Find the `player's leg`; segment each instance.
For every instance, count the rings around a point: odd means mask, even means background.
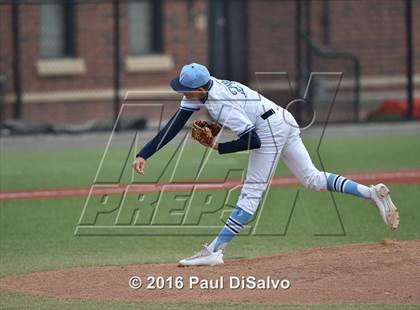
[[[219,251],[220,250],[224,250],[225,246],[239,233],[252,218],[253,214],[249,213],[237,206],[232,210],[232,211],[225,224],[219,233],[214,239],[208,246],[208,249],[213,252]]]
[[[317,191],[324,190],[340,192],[366,199],[371,199],[371,189],[365,185],[361,184],[337,174],[320,171],[315,167],[304,145],[299,136],[292,136],[283,149],[281,158],[291,171],[306,188]]]
[[[241,190],[240,197],[235,208],[232,211],[225,224],[213,241],[207,246],[205,245],[203,249],[193,256],[180,261],[179,264],[183,266],[196,265],[214,265],[223,264],[223,250],[226,246],[245,226],[251,220],[268,185],[274,172],[279,158],[279,154],[266,154],[251,150],[250,154],[246,179]]]
[[[388,227],[393,230],[397,228],[399,223],[399,218],[398,211],[390,197],[388,188],[383,184],[379,184],[369,187],[333,173],[319,171],[313,164],[311,159],[301,139],[297,128],[293,128],[288,140],[282,150],[281,158],[291,171],[306,188],[313,190],[324,190],[340,192],[352,195],[358,197],[370,200],[376,205],[383,220]]]
[[[262,197],[274,173],[279,157],[277,154],[268,154],[255,151],[251,151],[249,159],[247,175],[244,183],[236,206],[227,220],[225,225],[215,239],[211,243],[208,248],[212,251],[217,251],[224,248],[243,228],[252,218],[258,207]]]
[[[290,128],[289,134],[281,153],[281,158],[291,171],[306,188],[317,191],[322,190],[341,192],[366,199],[371,199],[371,192],[370,188],[366,186],[336,174],[320,171],[315,167],[300,137],[300,130],[296,121],[289,111],[285,111],[284,117]]]

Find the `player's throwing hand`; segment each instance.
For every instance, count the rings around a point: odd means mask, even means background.
[[[142,175],[144,175],[144,169],[146,162],[146,160],[145,159],[141,157],[137,157],[134,161],[132,165],[133,169],[138,173]]]

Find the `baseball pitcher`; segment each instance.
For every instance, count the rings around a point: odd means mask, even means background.
[[[399,213],[391,199],[389,189],[383,184],[373,185],[369,187],[333,173],[319,171],[314,165],[300,137],[300,130],[293,116],[286,110],[246,86],[234,81],[220,80],[211,76],[206,67],[196,63],[184,65],[179,76],[170,81],[174,91],[184,94],[178,110],[164,127],[141,149],[133,163],[133,167],[136,172],[143,175],[147,159],[174,138],[194,112],[205,107],[215,122],[195,121],[192,128],[192,136],[204,146],[212,148],[221,154],[250,150],[247,174],[237,203],[224,226],[214,240],[195,255],[181,260],[179,264],[183,266],[200,265],[216,265],[223,264],[223,252],[226,246],[251,219],[258,207],[261,199],[275,171],[277,162],[280,158],[306,188],[317,191],[325,190],[345,193],[371,201],[377,208],[382,219],[391,230],[397,229],[399,222]],[[239,136],[236,140],[218,143],[217,136],[221,128],[220,125],[229,129]]]

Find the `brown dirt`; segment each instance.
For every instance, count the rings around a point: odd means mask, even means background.
[[[302,304],[359,303],[392,304],[420,304],[420,240],[410,241],[388,241],[372,244],[360,244],[313,249],[302,251],[285,253],[273,256],[244,259],[227,260],[224,266],[210,267],[195,267],[181,268],[173,264],[150,264],[110,267],[97,267],[75,268],[25,274],[0,279],[0,288],[38,295],[66,298],[109,300],[191,301],[206,302],[216,301],[233,302]],[[260,280],[269,276],[273,279],[288,279],[292,283],[288,290],[278,289],[230,289],[228,285],[230,276],[253,276]],[[156,276],[171,277],[183,276],[185,287],[181,289],[145,289],[147,276]],[[188,288],[188,280],[190,276],[197,276],[203,279],[217,279],[224,276],[224,289],[212,289]],[[144,286],[139,289],[131,289],[128,284],[129,278],[134,275],[142,277]]]
[[[81,188],[61,188],[39,189],[29,190],[9,191],[0,192],[0,200],[33,199],[59,198],[68,197],[75,197],[93,195],[112,195],[121,194],[126,191],[133,193],[143,193],[161,191],[164,187],[166,191],[186,191],[190,192],[192,189],[201,190],[212,190],[229,189],[242,185],[242,180],[220,180],[214,179],[209,181],[170,183],[146,184],[120,184],[104,186],[96,186]],[[346,177],[362,183],[375,183],[380,182],[402,184],[420,184],[420,169],[404,169],[396,171],[379,171],[356,173],[345,173]],[[295,177],[274,177],[271,183],[274,187],[299,185],[299,183]]]

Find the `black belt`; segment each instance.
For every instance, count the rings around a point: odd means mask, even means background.
[[[272,109],[271,109],[267,111],[261,115],[259,116],[264,120],[265,120],[271,116],[271,115],[275,114],[275,111]]]

